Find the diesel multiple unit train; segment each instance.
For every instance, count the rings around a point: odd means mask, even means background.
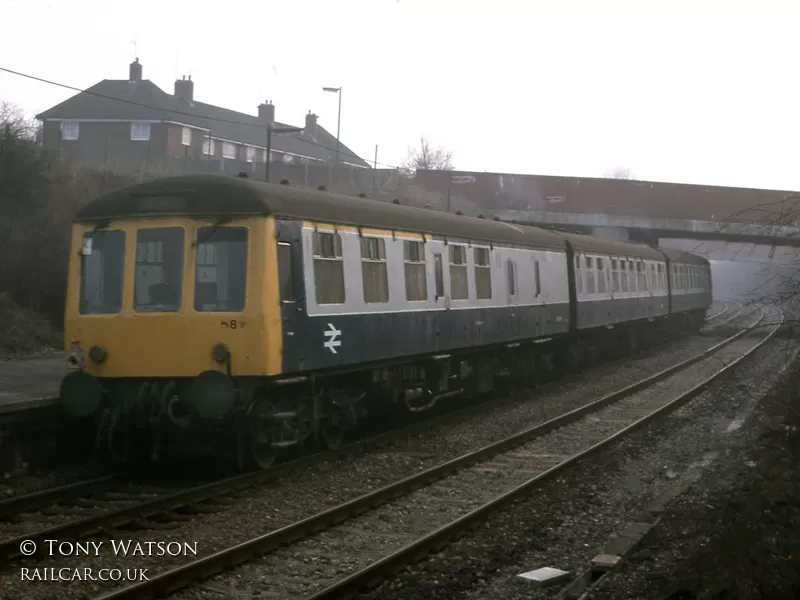
[[[166,439],[234,440],[240,459],[267,468],[282,451],[312,438],[333,447],[342,443],[343,435],[367,414],[392,408],[422,413],[444,398],[485,392],[516,377],[531,382],[556,370],[582,368],[597,354],[629,350],[643,337],[699,328],[712,301],[709,262],[691,254],[398,205],[218,175],[172,177],[131,186],[88,203],[74,219],[64,332],[70,370],[61,383],[60,402],[71,416],[96,419],[100,438],[114,457],[124,461],[137,447],[152,455]]]

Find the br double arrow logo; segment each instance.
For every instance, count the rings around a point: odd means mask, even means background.
[[[334,354],[338,354],[336,348],[342,345],[342,341],[338,339],[341,334],[341,330],[335,328],[333,324],[327,323],[328,329],[324,331],[324,336],[328,339],[323,343],[324,347],[330,350]]]

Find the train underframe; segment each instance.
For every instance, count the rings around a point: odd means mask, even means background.
[[[218,371],[208,371],[193,379],[136,379],[91,381],[92,376],[80,371],[69,386],[62,385],[62,394],[87,396],[88,385],[94,394],[102,388],[102,397],[93,411],[81,411],[97,420],[97,442],[114,462],[155,461],[172,448],[227,446],[233,450],[239,469],[268,468],[285,453],[312,443],[335,449],[346,443],[349,434],[369,416],[398,414],[424,416],[449,400],[502,392],[518,387],[533,387],[558,377],[590,368],[597,364],[634,353],[681,333],[696,333],[704,322],[704,310],[665,318],[591,330],[583,333],[423,357],[406,362],[371,366],[354,371],[304,376],[279,380],[229,377]]]

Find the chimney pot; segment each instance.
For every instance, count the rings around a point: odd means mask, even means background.
[[[258,106],[258,115],[259,119],[267,123],[275,123],[275,108],[270,99],[267,103],[263,103]]]
[[[174,95],[190,104],[193,100],[193,83],[189,77],[188,81],[184,75],[182,80],[175,80],[174,91]]]
[[[139,62],[138,56],[129,66],[129,81],[142,81],[142,66]]]
[[[316,137],[317,127],[317,115],[312,114],[310,110],[306,116],[306,120],[305,129],[306,133],[312,137]]]

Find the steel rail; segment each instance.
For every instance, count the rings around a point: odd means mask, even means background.
[[[14,496],[0,501],[0,520],[47,505],[55,504],[62,501],[82,497],[106,489],[110,485],[116,485],[130,477],[127,473],[114,473],[41,490],[27,494]]]
[[[766,336],[745,353],[686,392],[682,393],[672,400],[605,439],[578,453],[493,500],[384,558],[324,589],[309,596],[303,600],[330,600],[349,599],[367,590],[375,588],[390,575],[432,553],[443,549],[453,537],[474,525],[477,521],[482,520],[518,497],[527,493],[579,461],[596,453],[642,427],[658,417],[667,414],[700,394],[716,380],[740,363],[774,337],[783,324],[783,320]],[[764,310],[759,322],[764,319]]]
[[[482,448],[420,472],[389,485],[302,520],[226,549],[166,571],[146,581],[100,595],[97,600],[111,600],[149,598],[173,592],[195,581],[206,579],[222,571],[301,539],[312,533],[320,531],[441,479],[453,473],[575,421],[592,412],[650,386],[712,355],[758,326],[765,316],[762,308],[762,315],[753,324],[697,355],[626,387],[606,395],[595,401]]]
[[[706,322],[713,320],[726,313],[730,309],[730,305],[727,301],[723,301],[724,305],[722,309],[713,314],[706,317]]]

